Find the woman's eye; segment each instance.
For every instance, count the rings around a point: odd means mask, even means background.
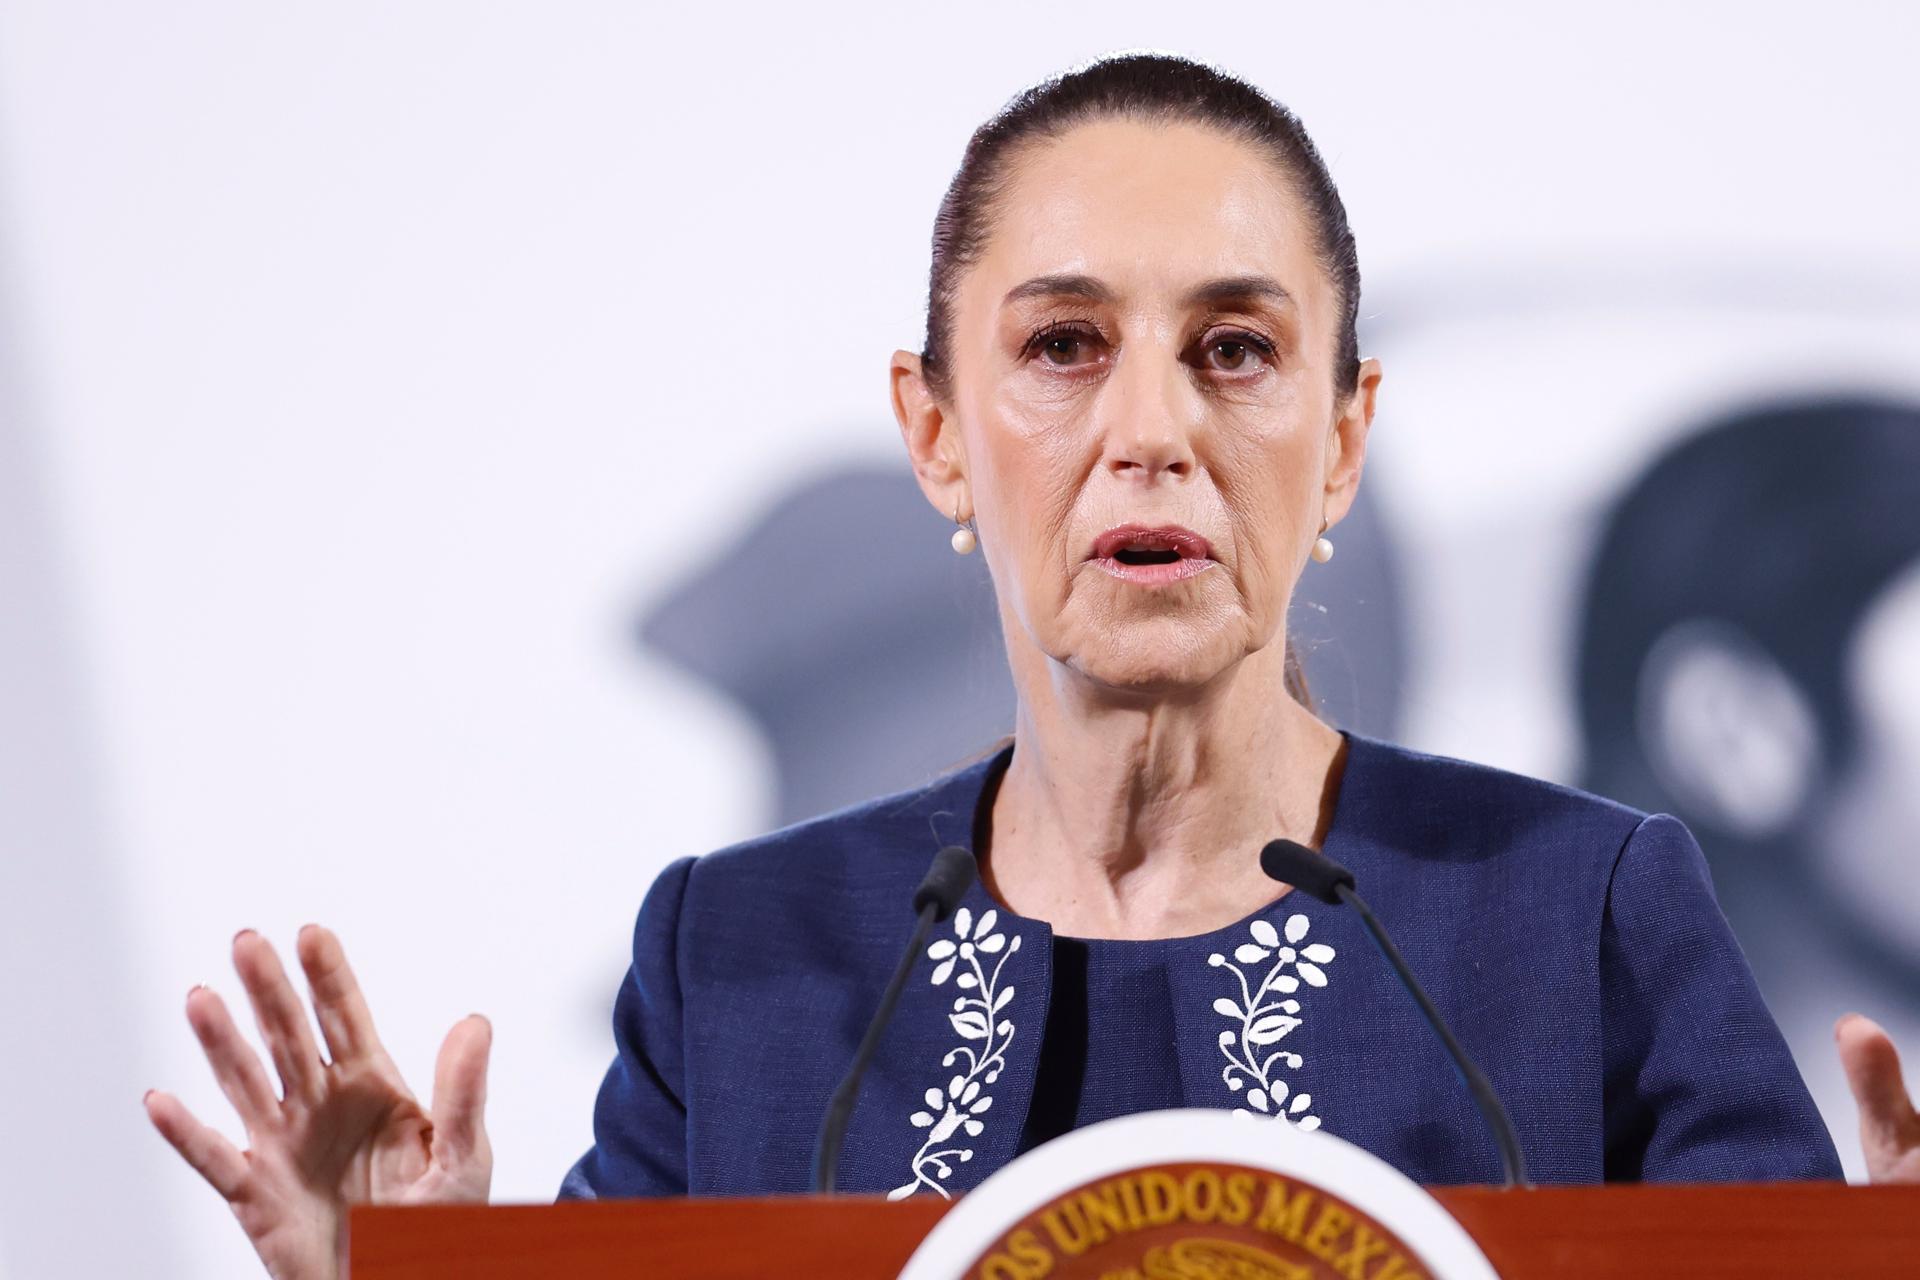
[[[1230,372],[1252,371],[1271,359],[1272,349],[1249,334],[1232,334],[1215,339],[1207,349],[1213,367]]]
[[[1051,337],[1044,342],[1042,351],[1053,364],[1071,364],[1081,348],[1082,341],[1077,335],[1062,334]]]
[[[1076,367],[1088,362],[1097,356],[1097,336],[1078,328],[1053,328],[1034,335],[1029,344],[1030,352],[1051,366],[1062,368]]]

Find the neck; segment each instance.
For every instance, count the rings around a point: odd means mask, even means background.
[[[994,800],[989,850],[983,871],[988,887],[1013,910],[1048,921],[1061,934],[1142,939],[1208,932],[1244,917],[1281,893],[1258,867],[1257,849],[1278,836],[1319,846],[1329,820],[1344,758],[1342,737],[1286,694],[1282,648],[1269,645],[1204,687],[1155,698],[1103,688],[1044,657],[1032,664],[1046,669],[1014,672],[1021,689],[1014,755]]]

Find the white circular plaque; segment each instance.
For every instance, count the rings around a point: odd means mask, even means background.
[[[1077,1276],[1237,1277],[1303,1280],[1359,1274],[1369,1280],[1497,1280],[1496,1273],[1470,1235],[1432,1196],[1385,1161],[1335,1136],[1210,1109],[1146,1112],[1088,1126],[1040,1146],[1004,1167],[958,1201],[911,1257],[900,1280],[1069,1280]]]

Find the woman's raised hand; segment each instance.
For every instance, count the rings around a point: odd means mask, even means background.
[[[1875,1022],[1855,1012],[1843,1016],[1835,1026],[1837,1047],[1859,1110],[1862,1145],[1870,1180],[1877,1183],[1920,1183],[1920,1119],[1903,1079],[1898,1054],[1887,1033]]]
[[[226,1199],[270,1274],[278,1280],[331,1280],[343,1273],[347,1210],[351,1204],[485,1201],[493,1159],[482,1121],[491,1024],[475,1014],[454,1025],[438,1053],[431,1113],[420,1107],[380,1042],[340,943],[330,931],[310,924],[300,934],[296,946],[328,1055],[323,1061],[304,1007],[270,943],[249,929],[233,942],[233,959],[281,1084],[277,1094],[256,1053],[243,1041],[222,999],[207,987],[197,987],[187,995],[187,1016],[224,1093],[239,1113],[251,1144],[245,1153],[192,1115],[176,1097],[154,1090],[144,1100],[149,1117],[166,1140]]]

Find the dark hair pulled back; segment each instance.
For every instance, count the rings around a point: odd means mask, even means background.
[[[1168,124],[1187,123],[1210,127],[1259,147],[1292,181],[1314,223],[1319,257],[1336,289],[1339,308],[1333,379],[1340,395],[1353,386],[1359,363],[1356,323],[1360,284],[1357,251],[1343,203],[1322,157],[1297,117],[1286,107],[1244,81],[1199,62],[1168,54],[1138,53],[1107,57],[1024,90],[973,134],[936,217],[933,235],[926,336],[921,358],[926,379],[939,399],[950,400],[952,319],[959,278],[984,250],[996,203],[1007,185],[1011,160],[1025,144],[1056,138],[1080,123],[1118,117]]]

